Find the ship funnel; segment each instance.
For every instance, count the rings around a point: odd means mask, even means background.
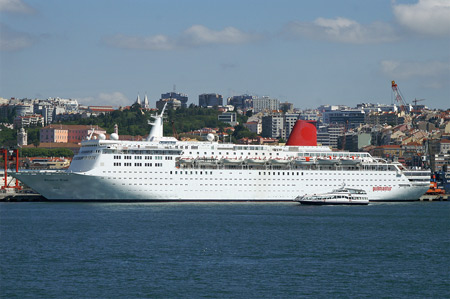
[[[292,130],[288,140],[286,144],[288,146],[317,146],[317,129],[315,125],[316,121],[297,120]]]

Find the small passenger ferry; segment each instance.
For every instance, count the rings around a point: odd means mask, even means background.
[[[302,204],[315,205],[369,205],[369,199],[367,194],[364,190],[360,189],[346,188],[344,183],[339,189],[336,189],[331,192],[320,194],[315,194],[299,196],[294,200]]]

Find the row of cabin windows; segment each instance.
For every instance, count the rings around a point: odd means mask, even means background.
[[[127,160],[131,160],[132,158],[132,156],[123,156],[123,159]],[[122,159],[122,156],[118,155],[114,155],[113,158],[114,159]],[[142,160],[142,157],[144,156],[134,156],[134,159],[137,160]],[[154,159],[157,160],[161,160],[164,158],[161,156],[155,156]],[[145,156],[145,160],[151,160],[154,158],[151,156]],[[167,156],[166,155],[165,160],[173,160],[173,157],[171,156]]]
[[[204,155],[215,155],[215,152],[207,153],[209,152],[204,152]],[[252,153],[248,152],[248,156],[260,155],[258,154],[260,153]],[[231,153],[234,155],[235,155],[239,154],[236,152]],[[230,155],[230,153],[228,152],[226,152],[225,155]],[[261,155],[265,156],[265,152],[262,152]],[[218,155],[222,155],[222,152],[218,152]],[[240,155],[243,156],[244,154],[245,153],[241,152]],[[200,155],[200,152],[196,152],[197,155]],[[192,153],[194,152],[189,152],[190,155],[194,154]],[[272,153],[269,153],[269,156],[272,156]],[[279,153],[276,153],[277,156],[279,156]]]
[[[276,172],[267,172],[267,175],[284,175],[286,174],[287,175],[295,175],[295,172],[279,172],[278,173]],[[266,172],[259,172],[259,175],[266,175]],[[300,174],[300,172],[296,172],[296,175],[299,176]],[[301,172],[301,176],[302,175],[305,173]]]
[[[218,183],[214,184],[210,183],[209,184],[205,184],[205,186],[234,186],[267,186],[296,186],[296,184],[291,184],[287,183],[283,184],[269,183],[263,183],[257,184],[253,183],[245,183],[241,184],[231,183]],[[312,186],[317,187],[334,187],[340,185],[338,184],[305,184],[306,187]],[[102,177],[102,179],[109,179],[107,180],[114,179],[112,180],[118,179],[122,179],[124,178],[116,177]],[[395,187],[395,185],[391,185],[387,184],[381,186],[385,187]],[[348,184],[348,186],[361,186],[361,184]],[[174,183],[166,183],[166,185],[178,185],[177,183],[173,184]],[[190,180],[201,180],[197,178],[193,179]],[[156,182],[155,185],[159,185]],[[181,182],[180,185],[184,185]],[[204,184],[200,184],[201,187]],[[139,185],[143,184],[139,183]],[[135,180],[137,179],[132,179]],[[153,184],[148,184],[151,185]]]
[[[130,167],[133,165],[133,163],[129,162],[125,162],[124,164],[123,162],[123,166]],[[113,166],[118,166],[118,167],[122,166],[122,164],[121,162],[115,162],[114,161]],[[135,168],[136,167],[142,167],[143,165],[142,163],[134,163]],[[145,168],[146,167],[152,167],[153,165],[152,163],[144,163]],[[154,163],[155,168],[156,167],[162,167],[162,163]]]

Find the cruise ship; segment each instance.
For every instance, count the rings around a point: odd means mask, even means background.
[[[344,183],[350,188],[364,189],[371,201],[398,201],[417,200],[429,189],[430,171],[408,170],[398,163],[391,163],[362,152],[337,152],[323,146],[311,146],[293,145],[291,140],[295,134],[302,133],[295,127],[305,125],[299,120],[296,124],[287,144],[283,146],[227,144],[215,141],[214,135],[208,135],[207,141],[187,142],[163,136],[163,109],[161,113],[153,116],[154,122],[147,139],[143,141],[121,141],[115,132],[108,139],[102,133],[98,137],[88,136],[83,142],[79,152],[73,159],[69,168],[64,170],[41,170],[16,172],[11,174],[49,200],[118,201],[292,201],[298,196],[319,192],[333,191]]]

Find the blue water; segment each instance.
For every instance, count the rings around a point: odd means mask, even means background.
[[[450,202],[372,204],[368,206],[301,206],[296,204],[252,203],[145,203],[43,203],[0,203],[0,295],[5,298],[131,298],[188,298],[209,297],[245,298],[342,297],[403,298],[450,298],[450,293]]]

